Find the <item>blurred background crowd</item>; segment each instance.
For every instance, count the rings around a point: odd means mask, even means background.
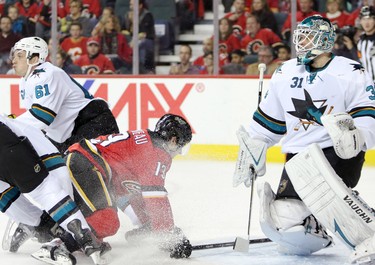
[[[291,25],[291,0],[219,0],[219,45],[218,54],[214,54],[213,43],[213,0],[138,0],[138,34],[137,43],[140,74],[176,74],[180,75],[191,74],[214,74],[214,55],[219,57],[219,74],[237,74],[258,75],[258,63],[264,63],[268,66],[265,74],[271,74],[282,62],[291,58]],[[57,4],[57,49],[54,63],[70,74],[132,74],[134,41],[133,34],[134,0],[56,0]],[[375,49],[361,50],[361,41],[366,40],[374,43],[375,23],[374,0],[297,0],[297,10],[296,17],[297,23],[310,15],[319,14],[330,19],[335,26],[337,35],[334,54],[345,56],[359,62],[367,56],[371,60],[375,53]],[[51,8],[53,0],[0,0],[0,74],[13,74],[9,54],[12,47],[21,37],[38,36],[45,39],[51,50]],[[367,11],[362,8],[367,7]]]

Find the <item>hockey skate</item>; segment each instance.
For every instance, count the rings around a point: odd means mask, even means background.
[[[65,246],[65,244],[58,237],[50,242],[46,243],[42,245],[41,249],[30,255],[34,258],[47,263],[49,264],[60,265],[75,265],[76,263],[76,258],[69,252]]]
[[[67,226],[69,230],[74,234],[75,239],[81,247],[85,254],[86,255],[91,257],[95,264],[101,265],[108,264],[108,260],[104,256],[105,253],[112,249],[108,243],[100,242],[95,236],[89,229],[83,229],[81,225],[81,221],[77,219],[72,220]]]
[[[35,227],[20,223],[16,229],[11,239],[9,251],[12,252],[17,252],[21,245],[22,245],[29,239],[34,237],[35,235]]]

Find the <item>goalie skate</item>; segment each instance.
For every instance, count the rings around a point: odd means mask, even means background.
[[[67,250],[64,244],[61,240],[57,238],[50,242],[45,244],[36,252],[30,255],[34,258],[49,264],[60,265],[74,265],[76,264],[76,260],[74,256]]]

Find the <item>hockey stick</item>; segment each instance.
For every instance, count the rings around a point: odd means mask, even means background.
[[[192,247],[192,250],[201,250],[217,248],[230,247],[234,246],[235,242],[224,242],[222,243],[214,243],[210,244],[196,245]],[[257,239],[253,239],[249,240],[249,244],[253,244],[262,243],[273,242],[268,238],[261,238]]]
[[[233,249],[236,251],[244,252],[248,252],[249,244],[251,242],[250,237],[250,229],[251,221],[252,207],[254,190],[255,180],[257,176],[255,169],[252,167],[250,167],[251,176],[252,178],[250,194],[249,211],[247,236],[248,236],[247,240],[243,239],[244,238],[237,237],[233,245]],[[258,69],[260,73],[259,78],[258,99],[258,108],[261,101],[263,86],[264,73],[266,69],[266,65],[263,63],[258,64]]]

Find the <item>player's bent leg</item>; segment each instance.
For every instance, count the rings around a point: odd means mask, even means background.
[[[258,193],[260,200],[260,222],[263,233],[273,241],[279,244],[278,251],[285,254],[304,255],[308,255],[331,245],[332,243],[332,238],[328,235],[325,230],[301,201],[296,199],[281,199],[275,200],[275,195],[268,182],[258,183]]]
[[[347,187],[341,179],[335,172],[325,157],[322,151],[318,145],[310,145],[306,150],[300,153],[287,162],[285,166],[288,175],[291,180],[296,191],[308,208],[319,221],[340,239],[351,249],[353,249],[360,244],[373,235],[375,230],[375,218],[374,211],[358,196],[356,192]]]

